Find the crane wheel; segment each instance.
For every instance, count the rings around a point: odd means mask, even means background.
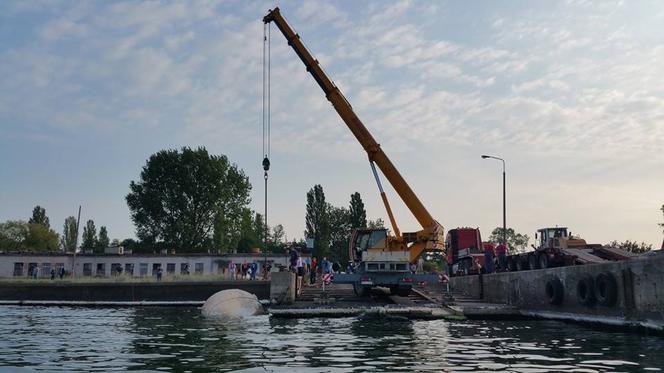
[[[516,258],[518,259],[515,259],[515,266],[517,271],[521,271],[527,269],[523,259],[519,258]]]
[[[596,276],[595,283],[596,291],[596,295],[598,303],[604,306],[610,307],[616,304],[617,298],[617,283],[616,279],[614,275],[608,272],[603,272]]]
[[[511,271],[512,272],[517,270],[517,267],[516,260],[512,258],[508,258],[507,264],[509,271]]]
[[[549,258],[547,254],[543,252],[543,253],[540,254],[538,258],[540,268],[545,269],[549,268]]]
[[[564,287],[561,281],[558,277],[554,277],[548,281],[545,286],[545,292],[547,297],[550,304],[555,305],[561,305],[564,298]]]
[[[359,283],[354,283],[353,285],[353,289],[356,296],[361,297],[365,297],[369,294],[370,290],[369,286],[360,285]]]
[[[577,298],[580,304],[584,305],[589,307],[594,305],[596,301],[595,292],[595,284],[593,279],[590,275],[581,279],[577,284]]]
[[[534,253],[532,253],[532,254],[528,256],[528,261],[529,269],[532,270],[539,269],[539,267],[538,256]]]

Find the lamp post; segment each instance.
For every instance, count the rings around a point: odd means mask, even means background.
[[[482,160],[483,159],[493,159],[498,160],[502,162],[503,170],[503,241],[502,243],[506,246],[507,246],[506,237],[506,199],[505,184],[506,184],[505,180],[506,176],[505,171],[505,163],[504,159],[498,157],[487,155],[481,155]]]

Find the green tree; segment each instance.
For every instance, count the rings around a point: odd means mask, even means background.
[[[213,228],[213,245],[214,251],[221,253],[231,253],[236,252],[241,236],[241,216],[228,216],[224,211],[220,211],[215,216]]]
[[[265,222],[263,215],[259,213],[255,213],[254,218],[252,222],[252,231],[254,238],[256,242],[256,247],[264,248],[264,242],[266,230],[269,234],[269,227],[266,227]]]
[[[58,251],[60,246],[59,243],[59,235],[54,231],[42,224],[27,224],[27,229],[25,233],[25,237],[22,245],[27,249],[33,251],[44,251],[42,252]]]
[[[359,193],[355,191],[351,196],[349,211],[349,221],[351,228],[362,228],[367,227],[366,210],[363,202]]]
[[[121,241],[121,246],[123,246],[126,251],[130,251],[133,253],[140,253],[145,254],[154,253],[154,247],[149,244],[143,243],[131,238],[128,238]]]
[[[619,242],[615,240],[607,244],[608,246],[620,249],[636,254],[641,254],[652,250],[652,245],[641,242],[640,244],[634,241],[627,240],[623,242]]]
[[[31,224],[40,224],[46,227],[46,228],[50,228],[49,218],[46,215],[45,209],[38,205],[36,206],[35,206],[32,213],[32,217],[29,219],[28,223]]]
[[[76,218],[72,216],[68,216],[65,220],[63,227],[63,233],[61,239],[61,245],[65,252],[75,252],[77,243],[77,237],[78,233],[77,222]]]
[[[82,239],[82,243],[81,247],[85,249],[91,249],[97,247],[97,234],[95,225],[93,220],[88,220],[83,230]]]
[[[241,216],[240,223],[240,239],[239,239],[236,251],[239,253],[249,253],[253,248],[257,247],[260,243],[256,234],[254,230],[254,220],[252,217],[252,212],[249,208],[245,208]]]
[[[96,246],[97,250],[97,252],[103,253],[105,248],[109,247],[110,240],[109,239],[107,229],[105,226],[101,226],[99,232],[99,234]]]
[[[138,236],[143,242],[152,243],[160,241],[171,248],[186,252],[205,252],[211,243],[216,218],[221,212],[226,219],[239,216],[242,209],[246,207],[250,201],[249,194],[251,186],[243,171],[229,161],[225,155],[210,155],[205,148],[192,149],[184,147],[180,150],[164,150],[152,155],[147,161],[142,170],[139,181],[130,183],[130,192],[126,198]]]
[[[325,200],[325,196],[321,185],[315,185],[307,194],[307,198],[305,222],[305,237],[313,239],[314,241],[313,255],[320,258],[329,255],[330,225],[328,214],[328,206]]]
[[[330,251],[329,256],[332,261],[344,263],[349,260],[349,240],[352,229],[355,228],[351,222],[352,217],[350,210],[342,207],[336,207],[328,204],[328,212],[330,232]]]
[[[23,246],[23,242],[27,234],[28,229],[27,222],[20,220],[9,220],[3,223],[0,223],[0,250],[20,250]]]
[[[509,253],[514,253],[523,252],[527,249],[530,238],[528,235],[525,235],[515,232],[513,228],[507,228],[506,233],[506,237],[508,249]],[[489,241],[495,244],[499,244],[502,240],[503,234],[503,227],[496,227],[490,234]]]
[[[368,221],[367,228],[374,229],[386,228],[384,222],[382,218],[376,218],[378,219]]]
[[[270,253],[285,253],[285,240],[286,240],[285,236],[285,232],[282,224],[276,224],[272,229],[269,239],[269,244],[268,249]]]

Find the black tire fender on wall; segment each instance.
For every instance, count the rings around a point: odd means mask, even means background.
[[[610,307],[615,305],[617,300],[617,281],[615,277],[612,273],[608,272],[602,272],[596,276],[595,282],[596,294],[597,299],[598,303],[604,306]]]
[[[562,304],[564,297],[564,286],[559,278],[555,276],[546,282],[545,289],[545,293],[548,300],[550,304],[554,305],[558,305]]]
[[[595,286],[594,279],[590,276],[586,276],[578,281],[576,290],[577,292],[577,298],[580,304],[584,305],[589,307],[594,305],[596,300],[595,293]]]

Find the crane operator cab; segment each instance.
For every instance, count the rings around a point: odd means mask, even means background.
[[[367,252],[369,249],[376,250],[383,250],[387,248],[387,229],[356,229],[351,240],[352,254],[352,258],[356,261],[363,261],[363,253]]]
[[[359,270],[370,271],[409,271],[408,255],[408,251],[393,251],[388,249],[389,243],[388,230],[383,228],[378,229],[356,229],[353,233],[350,242],[350,257],[355,263]]]

